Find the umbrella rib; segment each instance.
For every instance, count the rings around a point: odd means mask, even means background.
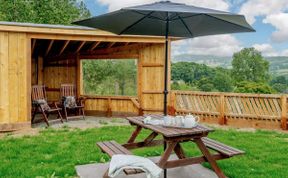
[[[135,22],[127,27],[119,33],[119,35],[123,34],[123,33],[131,28],[135,25],[137,24],[149,16],[153,13],[155,12],[153,11],[147,14],[146,15]]]
[[[203,15],[204,14],[196,14],[192,15],[184,17],[178,16],[180,15],[178,15],[172,19],[170,20],[172,21],[177,20],[181,17],[182,19],[191,18],[191,17]],[[177,18],[176,19],[176,17],[177,17]]]
[[[193,34],[183,19],[178,15],[179,18],[187,30],[191,36],[192,38],[193,36]]]
[[[165,20],[158,17],[149,15],[147,18],[155,19],[163,21],[165,21]],[[133,12],[143,15],[147,15],[144,13],[142,13],[138,11],[134,10]]]
[[[252,27],[252,29],[238,24],[225,20],[222,19],[214,16],[212,15],[206,14],[202,14],[213,18],[214,18],[218,20],[226,22],[231,24],[234,25],[247,29],[255,32],[255,31]]]

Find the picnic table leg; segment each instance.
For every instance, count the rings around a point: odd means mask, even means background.
[[[109,170],[109,167],[105,172],[103,176],[103,178],[109,178],[108,174]]]
[[[176,154],[179,159],[183,159],[186,158],[184,151],[181,146],[180,143],[177,143],[174,149],[175,154]]]
[[[164,152],[159,161],[158,166],[162,168],[164,168],[164,167],[168,160],[172,152],[177,144],[177,142],[165,142],[164,145],[166,147],[165,145],[167,144],[167,147]]]
[[[194,141],[197,145],[201,151],[202,153],[210,164],[212,168],[215,172],[219,178],[226,178],[226,177],[222,171],[217,164],[215,159],[214,159],[205,145],[201,139],[202,138],[196,138],[198,139],[194,139]]]
[[[137,126],[135,130],[132,134],[127,143],[133,143],[134,142],[136,138],[139,134],[142,129],[142,127],[138,126]]]

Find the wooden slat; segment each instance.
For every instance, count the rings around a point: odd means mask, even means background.
[[[100,41],[96,41],[98,42],[94,42],[93,44],[89,49],[89,51],[92,51],[98,47],[96,46],[100,46],[98,45],[102,42]]]
[[[47,56],[49,53],[53,45],[54,41],[55,40],[50,40],[50,41],[47,48],[45,52],[45,56]]]
[[[8,54],[9,48],[9,37],[8,32],[0,32],[0,89],[0,123],[10,123],[10,114],[9,110],[10,104],[10,100],[9,98],[10,96],[9,91],[10,93],[9,87],[9,83],[14,81],[10,81],[9,78],[9,52]]]
[[[59,54],[57,55],[61,55],[65,50],[70,42],[70,40],[66,40],[61,49],[60,50]]]
[[[86,41],[82,41],[82,43],[81,41],[78,47],[75,52],[76,53],[80,52],[80,51],[84,45],[85,45]]]
[[[216,141],[208,138],[207,137],[203,137],[202,140],[207,147],[216,151],[229,157],[231,157],[237,155],[244,154],[244,151],[242,151],[238,149],[232,147]]]

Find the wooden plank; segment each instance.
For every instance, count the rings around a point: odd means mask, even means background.
[[[92,51],[98,47],[96,46],[99,46],[101,42],[102,41],[96,41],[98,42],[94,42],[93,44],[89,49],[89,51]]]
[[[79,57],[79,55],[77,55],[76,60],[77,63],[76,68],[76,85],[77,97],[79,98],[82,93],[83,82],[82,79],[82,65],[81,61]]]
[[[65,50],[70,42],[70,40],[66,40],[61,49],[60,50],[59,54],[57,55],[61,55]]]
[[[159,37],[139,36],[128,36],[124,35],[118,36],[112,35],[79,35],[71,33],[66,34],[56,33],[52,34],[38,33],[31,33],[29,34],[30,38],[47,39],[60,40],[64,40],[83,41],[94,41],[113,42],[122,42],[141,43],[146,43],[159,44],[159,43],[163,44],[165,41],[163,38]],[[0,27],[1,29],[1,25]]]
[[[82,43],[81,41],[75,52],[76,53],[80,52],[80,51],[83,47],[85,45],[86,41],[82,41]]]
[[[28,81],[27,75],[31,75],[31,68],[27,67],[32,64],[31,63],[31,55],[30,58],[27,58],[28,49],[26,40],[26,34],[20,33],[18,35],[18,48],[17,46],[18,52],[18,69],[17,73],[18,77],[18,106],[16,107],[19,107],[18,112],[18,118],[17,122],[22,122],[27,121],[28,111],[29,113],[27,102],[29,98],[30,101],[30,95],[27,95],[29,90],[28,87],[29,87],[27,83],[29,82],[29,85],[31,85],[31,81]],[[29,51],[30,49],[32,47],[29,47]]]
[[[287,96],[283,95],[281,98],[281,112],[282,110],[281,115],[281,125],[283,130],[287,130],[288,127],[287,126],[288,122],[287,124],[287,110],[288,112],[287,107]]]
[[[18,81],[18,75],[19,65],[18,54],[19,50],[18,41],[18,33],[9,33],[9,55],[8,78],[7,78],[9,81],[8,88],[9,86],[9,111],[10,121],[11,123],[15,123],[18,121],[19,107],[18,99],[19,97],[18,88],[19,90]]]
[[[45,53],[45,57],[48,55],[53,45],[54,41],[55,40],[50,40],[50,41]]]
[[[113,47],[116,43],[117,42],[112,42],[106,47],[109,49]]]
[[[33,55],[34,51],[36,45],[37,39],[32,39],[32,44],[31,51],[31,55]]]
[[[0,89],[0,123],[10,123],[10,116],[9,107],[10,105],[9,100],[10,102],[9,96],[10,98],[9,89],[9,82],[10,84],[9,77],[9,46],[8,48],[9,43],[8,32],[0,32]]]
[[[37,63],[38,61],[37,68],[37,84],[39,85],[43,85],[44,83],[44,60],[42,56],[38,56],[38,58]]]
[[[222,95],[220,95],[219,114],[220,112],[219,116],[219,123],[220,125],[224,125],[226,123],[225,116],[225,97],[222,93]]]

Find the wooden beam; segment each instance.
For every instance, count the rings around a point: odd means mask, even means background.
[[[46,57],[49,53],[53,45],[54,41],[55,40],[51,40],[45,53],[45,55]]]
[[[123,45],[126,46],[130,44],[130,42],[127,42]]]
[[[100,46],[98,45],[102,42],[100,41],[96,41],[98,42],[94,42],[94,44],[90,47],[88,51],[92,51],[98,46]]]
[[[31,55],[33,55],[36,44],[36,39],[32,39],[32,44],[31,51]]]
[[[80,55],[80,58],[83,59],[93,59],[91,60],[96,59],[138,59],[139,57],[139,55],[137,54],[112,54],[108,55],[110,54],[107,54],[103,55]]]
[[[70,34],[62,34],[58,33],[54,34],[32,33],[29,34],[29,37],[32,38],[45,39],[64,40],[84,41],[93,41],[112,42],[116,42],[145,43],[165,43],[165,38],[161,37],[138,36],[133,35],[133,36],[120,35],[118,36],[112,35],[114,36],[104,35],[78,35],[74,33],[71,32]],[[0,28],[1,30],[1,25]]]
[[[114,44],[115,46],[116,42],[111,42],[108,46],[107,48],[110,49],[112,47],[113,47]]]
[[[86,41],[82,41],[75,52],[76,53],[77,53],[81,50],[84,45],[85,45]]]
[[[94,50],[93,52],[89,51],[81,52],[81,55],[89,54],[90,55],[99,54],[103,55],[104,54],[109,54],[118,52],[122,52],[126,50],[126,51],[129,50],[138,49],[143,46],[150,46],[151,44],[142,45],[140,44],[131,44],[133,45],[123,46],[119,46],[111,48],[109,48]]]
[[[60,51],[58,55],[60,55],[64,52],[68,45],[70,41],[71,40],[67,40],[67,42],[66,40]]]

